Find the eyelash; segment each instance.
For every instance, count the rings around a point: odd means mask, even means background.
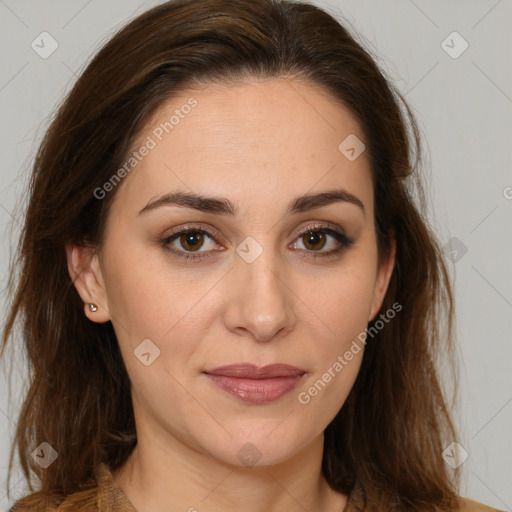
[[[352,245],[356,241],[349,237],[344,233],[336,229],[333,229],[325,226],[312,224],[303,229],[296,237],[297,240],[309,232],[322,233],[333,237],[341,244],[337,248],[326,252],[312,251],[306,251],[307,255],[305,257],[316,259],[317,258],[327,258],[334,257]],[[209,251],[195,254],[192,252],[172,249],[167,246],[181,235],[185,233],[196,233],[205,234],[214,241],[220,235],[215,231],[209,231],[204,229],[191,226],[187,226],[159,240],[160,245],[168,252],[177,257],[186,260],[199,260],[208,257]]]

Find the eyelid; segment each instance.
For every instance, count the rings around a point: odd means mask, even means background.
[[[208,224],[208,229],[205,229],[204,224],[196,223],[191,223],[174,228],[169,232],[158,238],[158,242],[164,250],[178,259],[185,260],[191,260],[196,261],[208,258],[212,250],[208,251],[186,251],[169,247],[168,244],[171,243],[172,239],[179,237],[180,234],[195,231],[203,234],[212,240],[213,242],[218,243],[218,238],[223,238],[219,231]],[[218,253],[222,251],[214,251]]]
[[[295,237],[294,241],[301,238],[305,234],[311,231],[316,232],[322,232],[335,239],[339,245],[334,249],[326,251],[316,251],[300,250],[301,257],[317,259],[318,258],[325,258],[327,260],[338,257],[355,243],[355,239],[347,234],[344,229],[328,221],[313,221],[299,231]]]
[[[207,229],[205,229],[205,224],[197,223],[191,223],[176,228],[165,234],[162,238],[169,238],[176,234],[183,232],[196,230],[200,232],[204,232],[219,243],[219,239],[224,239],[220,232],[206,223]],[[306,225],[296,231],[294,240],[298,237],[311,230],[317,229],[328,228],[347,236],[344,230],[338,226],[328,221],[311,221]]]
[[[191,231],[197,231],[206,233],[209,236],[217,241],[220,239],[224,239],[220,232],[211,226],[206,224],[207,228],[205,230],[205,224],[197,223],[192,223],[181,226],[178,227],[165,234],[162,238],[168,238],[174,235],[182,232]]]
[[[312,230],[330,229],[339,233],[343,235],[347,236],[344,230],[340,227],[328,221],[310,221],[307,225],[296,232],[295,238],[296,238]]]
[[[179,258],[197,260],[209,257],[209,253],[223,251],[187,251],[176,249],[170,249],[167,245],[175,235],[190,231],[196,231],[204,234],[217,243],[224,238],[218,230],[207,224],[205,230],[205,224],[197,223],[192,223],[177,227],[170,232],[159,238],[160,244],[169,252]],[[328,221],[310,221],[306,226],[297,231],[292,243],[309,231],[323,231],[330,236],[335,238],[340,244],[338,248],[327,251],[299,251],[308,253],[304,256],[313,258],[335,256],[339,253],[353,244],[355,240],[347,235],[344,229]],[[337,236],[328,232],[332,230]]]

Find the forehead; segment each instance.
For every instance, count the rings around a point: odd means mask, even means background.
[[[340,149],[340,145],[348,136],[364,142],[364,135],[356,119],[341,102],[314,84],[294,79],[269,79],[238,82],[228,86],[213,84],[180,92],[164,103],[154,113],[140,132],[132,150],[144,154],[123,181],[116,195],[124,197],[123,203],[142,207],[150,197],[176,189],[225,196],[231,191],[248,206],[273,201],[284,202],[296,192],[305,193],[316,188],[324,189],[342,186],[360,194],[372,194],[371,177],[366,152],[352,162]],[[144,145],[150,149],[141,152]]]

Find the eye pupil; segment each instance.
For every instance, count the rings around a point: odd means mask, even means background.
[[[320,247],[310,247],[313,249],[321,249],[324,247],[326,238],[324,233],[317,231],[309,231],[303,235],[303,239],[306,247],[311,248],[307,245],[317,246],[316,245],[320,244]]]
[[[197,250],[201,247],[204,238],[202,233],[190,231],[181,235],[180,242],[185,249],[193,251]]]

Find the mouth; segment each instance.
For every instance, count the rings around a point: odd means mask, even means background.
[[[245,402],[256,404],[269,403],[277,400],[298,386],[306,374],[305,370],[285,364],[273,364],[259,368],[254,365],[244,363],[235,365],[227,365],[203,372],[210,381],[223,391]]]

